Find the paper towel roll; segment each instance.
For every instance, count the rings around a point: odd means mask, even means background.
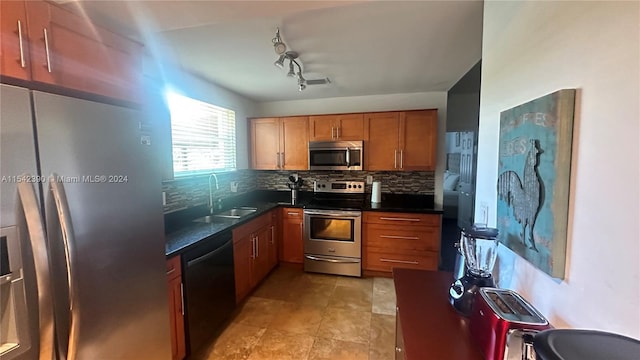
[[[381,184],[378,180],[373,182],[372,191],[371,202],[374,203],[380,203],[381,201]]]

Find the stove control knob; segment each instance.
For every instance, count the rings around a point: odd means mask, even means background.
[[[362,185],[358,185],[358,188],[362,188]]]
[[[349,183],[348,188],[352,188],[352,185],[350,184]]]

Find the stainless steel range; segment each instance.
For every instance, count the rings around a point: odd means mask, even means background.
[[[314,186],[314,197],[304,208],[304,271],[361,277],[361,220],[365,186],[364,182],[342,181],[315,181]]]

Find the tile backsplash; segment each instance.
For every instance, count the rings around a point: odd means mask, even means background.
[[[230,172],[217,174],[219,186],[217,191],[214,184],[214,199],[224,198],[256,190],[276,190],[285,191],[289,189],[287,185],[289,175],[298,174],[304,181],[302,191],[313,191],[313,180],[337,180],[366,181],[366,176],[371,175],[374,181],[381,181],[382,193],[433,195],[435,190],[434,172],[388,172],[366,171],[289,171],[255,170],[238,170]],[[162,190],[165,192],[166,204],[162,210],[167,213],[209,203],[209,175],[200,176],[163,182]],[[231,181],[238,184],[237,192],[231,193]],[[365,191],[371,193],[371,185],[367,185]]]
[[[198,176],[163,182],[162,191],[165,192],[166,204],[162,209],[166,213],[209,203],[209,175]],[[238,170],[234,171],[216,174],[218,181],[219,189],[215,190],[215,180],[211,178],[214,199],[219,199],[252,191],[256,189],[256,183],[254,171],[250,170]],[[235,181],[238,185],[237,192],[231,193],[231,182]]]
[[[302,191],[313,191],[313,181],[318,180],[324,181],[329,180],[366,181],[367,176],[372,176],[374,181],[381,181],[382,193],[433,195],[435,187],[434,178],[434,172],[389,172],[367,171],[254,171],[257,184],[255,188],[267,190],[288,190],[288,177],[295,173],[304,180]],[[365,192],[371,192],[371,185],[366,185]]]

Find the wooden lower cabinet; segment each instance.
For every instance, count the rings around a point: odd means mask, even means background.
[[[180,360],[184,358],[186,354],[186,350],[184,324],[184,312],[183,289],[181,273],[181,266],[180,255],[167,259],[167,275],[169,294],[168,293],[169,301],[171,336],[172,360]]]
[[[278,251],[273,249],[278,245],[273,239],[275,231],[275,224],[272,223],[273,213],[267,213],[233,230],[234,262],[234,266],[236,293],[236,303],[240,303],[266,276],[277,263],[274,253]]]
[[[271,221],[270,232],[268,240],[268,259],[269,269],[274,268],[278,263],[278,253],[279,226],[281,217],[281,213],[280,209],[275,209],[271,211]]]
[[[386,272],[391,272],[393,268],[409,268],[429,270],[437,270],[439,261],[441,216],[436,214],[390,213],[384,212],[364,212],[363,217],[363,270]]]
[[[279,257],[280,261],[291,263],[302,263],[304,250],[303,245],[303,209],[299,208],[282,208],[281,243]]]
[[[234,271],[235,279],[236,303],[240,302],[251,292],[251,276],[253,256],[253,241],[248,237],[237,238],[234,234],[233,244],[234,252]]]

